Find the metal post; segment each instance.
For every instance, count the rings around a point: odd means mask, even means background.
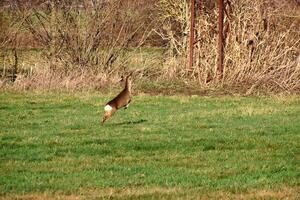
[[[17,49],[16,45],[17,47],[16,43],[15,46],[13,50],[14,52],[14,63],[12,71],[12,77],[11,79],[13,83],[16,79],[18,71],[18,58]],[[14,40],[17,41],[17,40],[18,39]]]
[[[224,13],[224,4],[223,6],[224,0],[218,0],[219,15],[218,18],[218,30],[219,28],[218,35],[218,63],[216,73],[218,79],[222,79],[223,78],[224,64],[224,40],[223,31]]]
[[[200,46],[201,46],[200,41],[201,43],[201,30],[203,30],[201,26],[202,26],[201,19],[203,18],[204,21],[203,3],[203,0],[200,0],[196,3],[198,3],[198,18],[196,28],[197,34],[196,38],[197,38],[196,42],[197,44],[198,50],[196,54],[197,58],[196,57],[196,61],[195,63],[197,67],[198,67],[202,66],[200,64],[201,56],[202,54]],[[197,14],[196,15],[197,17]]]
[[[191,70],[193,66],[193,61],[194,45],[194,35],[195,19],[195,0],[191,0],[190,10],[191,8],[190,15],[191,13],[190,22],[190,31],[189,48],[189,59],[188,70]]]

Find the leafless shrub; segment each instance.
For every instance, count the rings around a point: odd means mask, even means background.
[[[12,87],[26,89],[35,89],[40,88],[77,90],[84,87],[95,88],[106,86],[109,82],[116,83],[118,77],[130,68],[138,68],[138,75],[139,83],[153,83],[161,86],[181,84],[187,87],[208,88],[214,89],[219,87],[228,88],[239,93],[251,94],[260,90],[275,92],[279,91],[290,92],[300,92],[300,30],[300,11],[295,0],[280,1],[228,0],[226,5],[225,26],[225,68],[221,83],[214,78],[217,59],[217,17],[216,2],[203,0],[205,8],[200,18],[197,14],[197,23],[194,67],[191,72],[185,69],[188,46],[189,24],[189,6],[188,1],[176,0],[93,1],[46,1],[36,6],[28,5],[18,0],[14,0],[10,5],[12,11],[5,15],[12,19],[1,21],[8,29],[0,30],[0,47],[14,46],[15,39],[14,35],[31,33],[34,43],[39,44],[42,49],[42,58],[29,76],[19,75]],[[148,38],[154,35],[161,37],[158,46],[165,48],[164,55],[146,59],[140,58],[135,54]],[[128,49],[134,47],[134,53],[128,53]],[[6,87],[8,83],[2,82],[2,87]],[[146,42],[151,47],[152,43]]]
[[[122,2],[115,0],[111,1],[93,1],[93,5],[87,6],[74,1],[50,1],[45,3],[45,8],[38,10],[36,9],[24,8],[22,4],[17,2],[15,6],[19,17],[24,19],[24,24],[34,37],[38,41],[45,47],[44,55],[49,61],[51,69],[61,70],[65,72],[76,69],[83,71],[87,68],[104,72],[109,72],[120,66],[114,65],[116,62],[133,41],[138,41],[142,44],[145,40],[149,31],[146,24],[137,20],[139,18],[135,14],[128,12],[119,12]],[[145,34],[136,34],[142,30],[146,31]]]
[[[271,1],[231,0],[231,6],[228,10],[225,20],[225,32],[226,36],[225,57],[225,67],[224,76],[222,83],[213,81],[214,79],[217,54],[216,48],[217,40],[216,28],[217,22],[216,17],[218,13],[206,13],[198,20],[200,28],[197,30],[196,59],[196,66],[190,74],[186,75],[185,70],[182,60],[184,57],[178,57],[171,62],[166,62],[165,73],[169,75],[171,79],[177,78],[184,79],[187,86],[197,82],[200,87],[214,87],[222,85],[228,87],[240,87],[243,93],[250,94],[256,90],[292,92],[290,91],[300,91],[300,70],[299,66],[300,46],[300,33],[299,29],[300,19],[300,12],[299,8],[291,6],[288,2],[283,4],[279,1],[269,2]],[[180,40],[186,40],[182,36]]]
[[[300,43],[300,31],[296,28],[299,23],[299,18],[295,17],[291,22],[284,14],[287,10],[287,6],[281,7],[274,5],[266,0],[259,3],[251,1],[237,1],[234,2],[235,7],[241,9],[235,9],[233,16],[234,16],[231,28],[232,32],[226,43],[226,69],[224,81],[233,84],[248,81],[250,87],[248,93],[255,87],[260,87],[272,91],[280,90],[281,91],[292,91],[299,90],[300,86],[300,71],[297,59],[299,55]],[[295,14],[300,16],[299,10]],[[272,8],[273,5],[277,9]]]

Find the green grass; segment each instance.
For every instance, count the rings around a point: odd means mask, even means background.
[[[102,105],[111,97],[94,94],[28,93],[12,93],[0,92],[0,196],[6,198],[27,195],[48,195],[52,197],[59,195],[73,195],[91,199],[101,196],[106,197],[125,198],[172,199],[176,198],[211,197],[258,194],[274,197],[289,196],[296,199],[300,176],[299,170],[300,124],[300,96],[278,97],[218,97],[174,96],[170,97],[160,96],[137,96],[127,110],[119,110],[102,128],[99,123],[103,110]]]

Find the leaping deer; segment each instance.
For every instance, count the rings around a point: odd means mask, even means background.
[[[125,88],[113,99],[107,103],[106,104],[104,108],[105,112],[103,117],[102,120],[101,125],[103,125],[105,121],[109,118],[119,109],[123,107],[125,107],[125,109],[127,109],[131,100],[132,94],[131,96],[132,78],[132,73],[130,73],[126,78],[125,84]]]

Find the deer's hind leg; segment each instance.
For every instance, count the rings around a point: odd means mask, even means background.
[[[102,125],[103,125],[105,121],[111,117],[116,110],[116,109],[108,105],[106,105],[105,108],[105,112],[102,119],[101,124]]]
[[[106,120],[111,117],[112,114],[109,112],[105,112],[102,119],[101,124],[102,126]]]
[[[127,109],[128,108],[131,101],[131,98],[126,105],[125,104],[124,109]]]

